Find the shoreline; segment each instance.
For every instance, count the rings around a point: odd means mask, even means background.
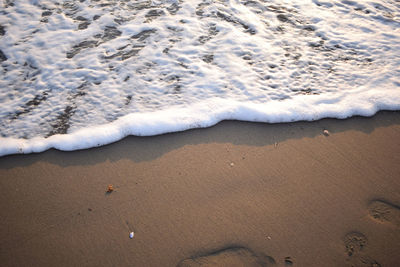
[[[91,149],[67,152],[52,149],[38,154],[0,156],[0,181],[3,191],[0,197],[0,259],[4,266],[75,266],[192,266],[196,262],[244,266],[262,264],[280,266],[374,266],[395,266],[399,263],[400,235],[400,112],[381,111],[372,117],[353,117],[345,120],[325,119],[319,121],[272,124],[232,121],[224,121],[212,127],[148,137],[129,136],[115,143]],[[113,184],[114,192],[106,193],[108,184]],[[129,233],[133,231],[136,235],[130,240]],[[324,136],[324,129],[330,133]]]
[[[91,149],[115,143],[130,137],[154,137],[200,129],[206,129],[217,125],[223,123],[231,121],[243,123],[250,123],[271,125],[282,125],[286,124],[315,122],[327,120],[345,120],[350,118],[363,117],[368,118],[373,117],[380,112],[396,112],[396,106],[389,109],[377,111],[376,107],[368,110],[362,109],[355,113],[349,111],[340,113],[337,107],[332,110],[328,110],[323,114],[316,115],[311,107],[307,108],[291,110],[292,116],[287,117],[284,111],[275,113],[266,110],[280,110],[281,106],[275,104],[271,106],[262,108],[260,106],[250,107],[236,103],[237,107],[233,108],[228,103],[226,108],[219,108],[206,119],[204,118],[203,113],[210,109],[210,107],[201,105],[194,114],[187,109],[171,109],[171,110],[127,115],[105,124],[95,125],[75,130],[67,134],[56,134],[45,137],[36,136],[29,139],[8,137],[0,137],[0,158],[4,156],[11,155],[39,153],[52,149],[63,151],[73,151]],[[68,130],[69,124],[58,125]],[[336,116],[330,117],[333,113]],[[301,116],[297,117],[298,112]],[[223,102],[221,106],[225,106]],[[236,119],[228,119],[233,117]]]

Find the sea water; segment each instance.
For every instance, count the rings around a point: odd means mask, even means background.
[[[380,110],[400,110],[400,2],[393,0],[358,1],[340,0],[146,0],[139,1],[115,0],[91,0],[69,1],[43,0],[3,0],[0,12],[0,154],[40,152],[53,147],[62,150],[75,150],[108,144],[129,135],[148,136],[200,127],[207,127],[227,119],[275,123],[303,120],[315,120],[327,117],[344,118],[355,115],[370,116]]]

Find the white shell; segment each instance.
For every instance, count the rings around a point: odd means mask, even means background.
[[[134,236],[134,232],[131,232],[129,235],[129,236],[131,240]]]

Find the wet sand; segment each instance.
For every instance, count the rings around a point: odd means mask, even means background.
[[[237,266],[400,266],[400,112],[381,112],[370,118],[357,117],[345,120],[326,119],[321,121],[278,124],[264,124],[230,121],[223,122],[213,127],[151,137],[129,137],[119,142],[99,148],[72,152],[64,152],[53,150],[38,154],[8,156],[0,158],[0,261],[2,266]],[[106,192],[109,183],[115,189],[110,193]],[[136,234],[130,240],[129,235],[132,231]]]

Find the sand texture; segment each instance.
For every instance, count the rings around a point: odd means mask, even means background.
[[[52,150],[38,154],[8,156],[0,158],[0,266],[292,266],[368,266],[395,267],[400,265],[400,112],[381,112],[370,118],[357,117],[344,120],[325,119],[320,121],[279,124],[263,124],[229,121],[222,122],[214,127],[152,137],[129,137],[117,143],[94,149],[70,152]],[[128,237],[134,231],[133,238]]]

